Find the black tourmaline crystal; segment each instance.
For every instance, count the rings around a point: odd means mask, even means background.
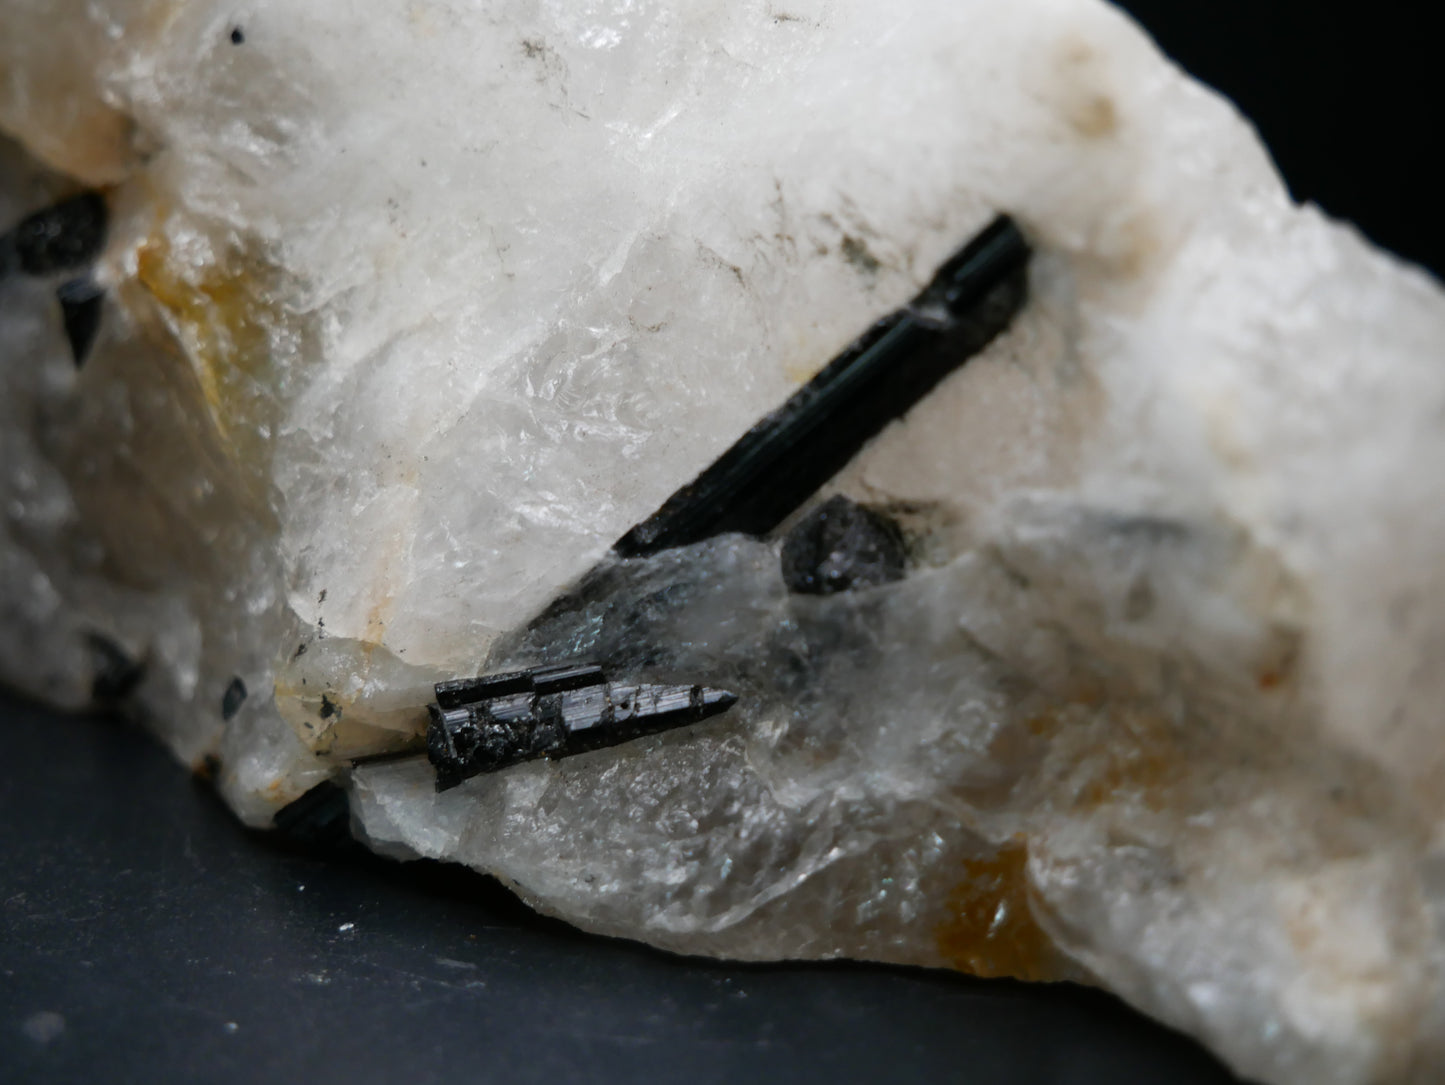
[[[889,518],[838,495],[804,516],[785,537],[781,553],[782,574],[790,592],[820,595],[876,586],[902,579],[906,570],[906,553],[901,532]]]
[[[327,847],[350,841],[350,816],[348,795],[344,789],[331,781],[323,781],[278,811],[273,818],[273,825],[282,837],[294,843],[308,847]]]
[[[123,700],[131,694],[144,678],[145,664],[131,656],[119,645],[108,637],[97,633],[92,633],[86,638],[93,662],[92,699],[99,705],[113,705]]]
[[[1029,246],[1012,220],[1001,216],[941,268],[933,280],[911,304],[877,323],[784,404],[754,426],[704,472],[669,498],[654,515],[634,527],[613,546],[619,557],[632,558],[691,544],[728,531],[760,536],[772,531],[846,464],[882,428],[902,415],[1009,326],[1026,297]]]
[[[28,275],[43,275],[79,269],[91,263],[99,254],[105,242],[108,214],[104,198],[96,192],[86,192],[27,216],[10,233],[0,240],[0,271],[16,269]]]
[[[242,678],[236,675],[231,680],[223,694],[221,706],[221,713],[224,720],[228,721],[234,718],[248,697],[248,690]]]
[[[99,330],[104,298],[102,288],[88,278],[80,278],[65,283],[57,289],[56,295],[61,307],[62,322],[76,367],[83,365]]]
[[[436,789],[445,790],[470,777],[542,757],[558,758],[615,745],[643,736],[701,721],[726,710],[737,700],[731,692],[698,686],[616,683],[608,681],[600,666],[569,663],[438,684],[427,738],[428,756],[436,771]]]

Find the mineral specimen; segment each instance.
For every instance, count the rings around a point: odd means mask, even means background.
[[[0,471],[0,679],[61,705],[119,702],[216,783],[243,821],[326,838],[351,830],[385,854],[450,858],[499,875],[539,908],[588,928],[688,952],[755,959],[847,956],[1098,983],[1208,1043],[1242,1073],[1270,1082],[1436,1081],[1445,1070],[1445,501],[1445,301],[1435,283],[1288,197],[1257,140],[1228,105],[1176,72],[1125,17],[1093,0],[912,0],[907,9],[856,0],[445,2],[372,5],[198,0],[0,0]],[[1003,211],[1033,248],[1026,301],[1005,332],[883,430],[775,529],[606,555],[870,326],[916,299],[955,248]],[[726,715],[606,749],[479,774],[439,794],[422,743],[437,682],[591,659],[616,683],[727,689],[739,699]]]

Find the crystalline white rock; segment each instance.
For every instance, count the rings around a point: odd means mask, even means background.
[[[114,226],[97,274],[110,290],[100,341],[79,372],[68,357],[49,281],[0,281],[1,678],[61,705],[87,703],[99,649],[147,666],[129,702],[187,762],[209,762],[239,816],[257,826],[324,778],[346,784],[359,830],[382,852],[450,858],[499,874],[539,908],[587,927],[690,952],[747,958],[852,956],[1097,982],[1205,1041],[1242,1072],[1270,1082],[1436,1081],[1445,1068],[1445,744],[1444,303],[1437,285],[1288,198],[1256,138],[1224,102],[1178,74],[1125,17],[1091,0],[916,0],[907,9],[855,0],[535,3],[342,3],[0,0],[0,226],[82,185],[106,185]],[[776,542],[725,537],[639,563],[612,603],[528,632],[529,621],[644,517],[865,327],[910,298],[944,258],[999,210],[1014,214],[1036,248],[1029,304],[1008,333],[877,440],[826,489],[892,511],[911,535],[914,565],[901,583],[817,599],[784,591]],[[701,727],[563,761],[530,763],[437,795],[424,760],[347,767],[416,733],[433,681],[578,652],[738,691],[738,709]],[[221,709],[237,677],[250,694],[227,721]]]

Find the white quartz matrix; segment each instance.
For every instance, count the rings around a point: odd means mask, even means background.
[[[1125,16],[1095,0],[311,0],[0,0],[0,228],[83,187],[105,192],[113,225],[96,273],[108,289],[100,340],[82,368],[69,357],[51,280],[10,275],[0,291],[0,680],[61,706],[89,704],[99,636],[146,669],[126,704],[255,826],[328,777],[347,788],[355,831],[387,854],[451,858],[500,876],[536,907],[587,928],[692,953],[751,959],[853,957],[1099,984],[1206,1043],[1245,1076],[1271,1083],[1439,1082],[1445,1074],[1445,307],[1438,284],[1289,198],[1256,136],[1225,101],[1181,75]],[[1009,331],[876,440],[825,488],[894,515],[913,555],[901,583],[823,598],[787,594],[776,540],[730,536],[639,562],[615,601],[537,635],[527,624],[618,539],[877,318],[906,302],[969,235],[1006,210],[1034,244],[1030,300]],[[737,708],[691,730],[478,778],[438,796],[424,758],[350,766],[353,757],[407,746],[434,680],[575,655],[635,660],[639,672],[736,690]],[[222,696],[238,677],[250,693],[226,721]]]

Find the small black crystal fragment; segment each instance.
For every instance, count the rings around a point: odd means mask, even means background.
[[[79,368],[84,364],[98,332],[102,315],[104,293],[101,287],[89,278],[78,278],[65,283],[57,289],[56,295],[61,307],[63,325],[75,364]]]
[[[824,595],[855,589],[873,587],[903,579],[906,569],[906,552],[901,532],[889,518],[838,495],[803,517],[784,539],[781,554],[782,574],[790,592]]]
[[[241,27],[237,26],[232,29],[229,36],[230,41],[234,45],[240,45],[245,43],[245,36]]]
[[[273,815],[273,825],[282,836],[295,843],[310,846],[330,846],[350,840],[350,815],[347,794],[343,788],[330,781],[323,781]]]
[[[240,676],[234,676],[225,690],[222,698],[221,709],[223,720],[228,721],[233,719],[244,703],[248,695],[247,687]]]
[[[601,667],[585,663],[567,663],[437,685],[437,703],[429,706],[428,757],[435,770],[437,791],[450,789],[469,777],[544,757],[559,758],[615,745],[648,735],[698,722],[727,710],[738,700],[728,691],[697,686],[616,683],[608,681]]]
[[[99,704],[113,704],[122,700],[134,691],[144,676],[145,668],[143,663],[132,658],[124,649],[109,638],[101,634],[91,633],[86,637],[93,661],[92,699]]]
[[[323,694],[318,714],[320,718],[327,719],[338,713],[338,707],[331,699],[328,694]]]
[[[108,213],[104,198],[97,192],[86,192],[28,216],[17,225],[0,248],[8,248],[11,262],[28,275],[44,275],[81,268],[93,261],[102,249],[106,236]]]
[[[733,531],[761,537],[774,529],[836,473],[890,422],[905,415],[924,396],[1007,328],[1026,299],[1030,248],[1015,223],[1001,216],[945,264],[913,303],[878,322],[779,408],[761,420],[697,478],[673,494],[654,515],[634,527],[614,545],[614,552],[624,558],[640,557]]]

